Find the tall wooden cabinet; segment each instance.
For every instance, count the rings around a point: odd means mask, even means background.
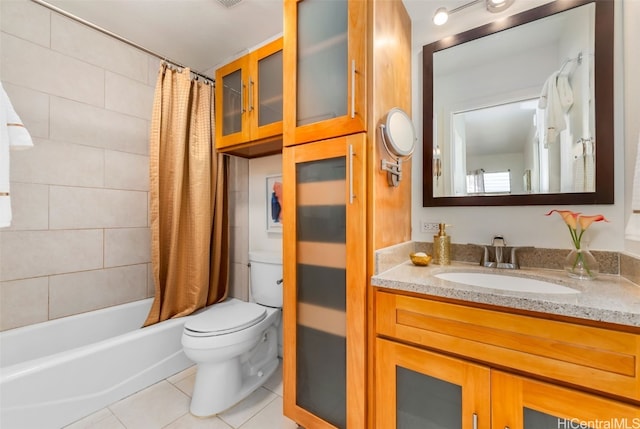
[[[364,368],[366,364],[364,351],[366,308],[366,274],[365,251],[365,135],[361,133],[288,148],[283,152],[284,183],[295,183],[294,192],[287,193],[284,199],[284,288],[285,386],[285,412],[306,428],[337,427],[363,427],[360,414],[364,408]]]
[[[281,151],[283,126],[283,39],[279,38],[223,66],[216,70],[216,150],[244,157],[261,156]]]
[[[411,235],[411,163],[404,164],[405,180],[397,187],[389,187],[386,173],[379,167],[386,154],[380,142],[379,125],[390,108],[398,107],[411,114],[411,22],[401,0],[284,0],[284,91],[283,168],[284,196],[283,226],[284,258],[284,410],[286,415],[306,428],[365,429],[370,423],[370,380],[372,372],[368,307],[370,298],[368,279],[374,273],[374,250],[410,240]],[[340,225],[344,225],[345,244],[333,237]],[[307,183],[307,167],[320,183]],[[331,178],[343,170],[347,177]]]

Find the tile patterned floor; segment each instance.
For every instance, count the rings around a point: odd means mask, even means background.
[[[192,415],[188,411],[195,378],[195,366],[190,368],[119,401],[89,416],[66,427],[65,429],[237,429],[294,429],[298,427],[294,422],[282,415],[283,400],[282,395],[282,373],[281,366],[265,384],[246,399],[232,408],[216,416],[208,418],[199,418]]]

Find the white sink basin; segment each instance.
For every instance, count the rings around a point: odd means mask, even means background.
[[[573,294],[580,293],[580,291],[567,287],[546,281],[536,279],[489,273],[467,272],[446,272],[444,273],[435,274],[435,277],[448,281],[474,286],[488,288],[518,292],[539,293],[568,294]]]

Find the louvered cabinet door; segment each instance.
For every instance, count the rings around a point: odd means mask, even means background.
[[[285,414],[305,428],[364,428],[366,333],[365,203],[364,152],[366,137],[363,133],[294,147],[285,148],[283,157],[284,203],[284,279],[285,289],[284,318]]]

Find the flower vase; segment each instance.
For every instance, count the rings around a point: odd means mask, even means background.
[[[582,280],[591,280],[597,277],[599,270],[599,264],[591,252],[587,249],[576,249],[574,248],[568,255],[565,260],[564,267],[569,276],[569,277]]]

